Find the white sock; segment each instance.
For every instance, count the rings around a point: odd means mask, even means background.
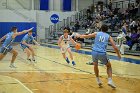
[[[10,65],[15,66],[15,64],[14,63],[10,63]]]
[[[112,78],[108,78],[108,81],[112,82]]]
[[[99,77],[96,77],[96,80],[99,81],[100,81]]]
[[[32,59],[33,60],[35,60],[34,56]]]

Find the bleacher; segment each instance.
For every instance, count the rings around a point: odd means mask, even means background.
[[[76,21],[77,20],[78,20],[80,24],[85,20],[86,9],[85,9],[81,11],[76,13],[76,15],[71,15],[73,16],[66,18],[68,19],[65,19],[62,21],[54,25],[51,25],[48,29],[47,31],[49,31],[49,35],[47,37],[46,35],[46,40],[43,40],[43,44],[44,42],[46,43],[45,41],[47,41],[47,43],[51,44],[57,44],[57,42],[59,38],[63,33],[63,27],[68,26],[72,29],[71,27],[72,27],[75,25],[70,23],[75,23]],[[91,49],[92,45],[92,42],[94,42],[94,39],[84,39],[84,42],[80,43],[82,44],[82,48]],[[110,34],[116,42],[116,37],[118,36],[120,32],[119,31],[121,30],[113,31],[110,29],[108,30],[108,34]],[[134,55],[140,55],[140,51],[134,51],[127,50],[126,49],[125,54]],[[77,30],[77,33],[81,34],[85,34],[87,30],[81,27]],[[112,49],[111,45],[110,43],[107,49],[107,51],[112,52],[114,52],[113,47]],[[110,25],[109,21],[106,19],[102,21],[104,24]],[[94,13],[93,15],[95,16],[96,14]],[[117,25],[119,25],[118,23]]]

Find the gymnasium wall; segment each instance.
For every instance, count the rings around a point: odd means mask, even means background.
[[[9,10],[3,9],[5,10],[0,10],[0,37],[1,37],[7,33],[11,31],[10,30],[12,26],[16,26],[18,27],[18,31],[21,31],[25,29],[29,29],[30,27],[34,27],[33,32],[34,30],[34,34],[37,33],[36,26],[37,28],[36,21],[36,12],[34,10],[26,11],[28,10],[23,11],[22,9],[22,11],[18,10],[19,11],[15,10]],[[22,36],[18,36],[16,40],[16,42],[20,42],[20,41],[23,36],[22,34]]]
[[[78,10],[81,10],[85,8],[89,8],[87,7],[90,6],[93,4],[93,0],[78,0]]]
[[[5,9],[11,7],[15,9],[29,9],[29,10],[32,9],[32,4],[35,3],[33,2],[34,0],[0,0],[0,9]],[[35,1],[36,1],[36,0]]]
[[[29,22],[31,23],[25,22],[0,22],[0,37],[1,37],[8,33],[9,32],[10,32],[12,26],[16,26],[18,29],[18,31],[22,31],[28,29],[32,27],[34,27],[33,32],[34,36],[35,35],[37,34],[36,29],[36,23],[34,22]],[[20,36],[18,36],[15,40],[15,42],[20,42],[23,37],[25,34],[24,34]]]
[[[15,10],[13,9],[9,10],[3,9],[5,10],[0,10],[0,22],[36,22],[36,11],[34,10],[29,10],[31,11],[27,10]]]
[[[87,8],[93,1],[94,0],[71,0],[71,5],[72,3],[71,10],[72,11],[67,11],[63,12],[62,10],[63,6],[63,0],[49,0],[49,9],[48,11],[40,10],[40,1],[42,0],[0,0],[0,22],[24,22],[28,23],[30,22],[34,22],[38,25],[37,26],[38,39],[45,39],[45,29],[49,27],[49,26],[54,24],[50,22],[50,16],[53,14],[57,14],[59,17],[59,21],[61,21],[66,18],[71,16],[72,15],[73,15],[77,12],[72,10],[78,10],[76,11],[83,9],[83,8]]]
[[[49,12],[36,10],[23,10],[23,8],[21,12],[21,10],[0,10],[0,22],[24,22],[28,23],[33,22],[37,23],[37,27],[38,39],[45,39],[45,28],[47,28],[51,25],[53,25],[53,23],[51,23],[50,18],[52,14],[57,14],[59,16],[60,20],[61,21],[66,18],[70,16],[75,14],[74,10],[73,12],[59,12],[53,11]]]
[[[0,0],[0,9],[6,9],[10,7],[12,7],[14,9],[22,9],[33,10],[31,9],[35,10],[39,10],[40,8],[40,2],[43,1],[48,1],[48,6],[47,4],[49,11],[63,11],[63,2],[65,1],[69,1],[70,3],[68,4],[71,4],[71,11],[78,11],[84,9],[82,8],[87,8],[89,6],[93,3],[93,1],[95,2],[99,0]],[[100,0],[100,1],[104,1],[105,2],[104,0]]]
[[[45,28],[47,28],[51,25],[53,25],[53,24],[50,20],[51,15],[53,14],[57,14],[59,17],[59,21],[63,21],[61,20],[68,18],[66,17],[70,17],[70,16],[75,14],[77,12],[71,11],[73,12],[62,12],[52,11],[48,12],[42,11],[37,11],[37,20],[38,26],[37,27],[38,31],[39,39],[45,39]]]

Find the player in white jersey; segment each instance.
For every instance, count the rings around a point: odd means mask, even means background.
[[[70,61],[69,60],[67,56],[66,58],[66,52],[68,51],[69,54],[72,61],[73,66],[76,65],[73,59],[73,57],[70,46],[70,42],[72,42],[72,44],[76,45],[76,43],[72,38],[69,34],[68,36],[69,32],[66,28],[64,31],[64,34],[59,38],[58,43],[59,48],[60,47],[63,57],[69,65]]]

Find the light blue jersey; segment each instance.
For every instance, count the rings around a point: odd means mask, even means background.
[[[4,54],[5,55],[13,49],[11,45],[15,39],[16,38],[12,38],[12,37],[14,33],[15,32],[9,32],[6,36],[6,38],[3,44],[2,43],[2,47],[0,49],[0,53]]]
[[[21,44],[23,40],[24,41],[28,44],[35,39],[33,37],[31,34],[30,37],[27,33],[23,38],[21,42]]]
[[[97,32],[95,39],[93,48],[91,49],[94,51],[102,53],[106,53],[106,49],[109,41],[109,37],[110,37],[107,33],[103,32]]]
[[[27,33],[23,38],[20,45],[23,50],[30,47],[27,46],[27,45],[21,43],[24,41],[28,44],[34,40],[33,36],[31,34],[30,37]]]
[[[2,46],[4,47],[8,47],[6,48],[10,47],[14,40],[14,38],[12,38],[12,37],[14,33],[15,32],[9,32],[6,36],[6,38]]]

